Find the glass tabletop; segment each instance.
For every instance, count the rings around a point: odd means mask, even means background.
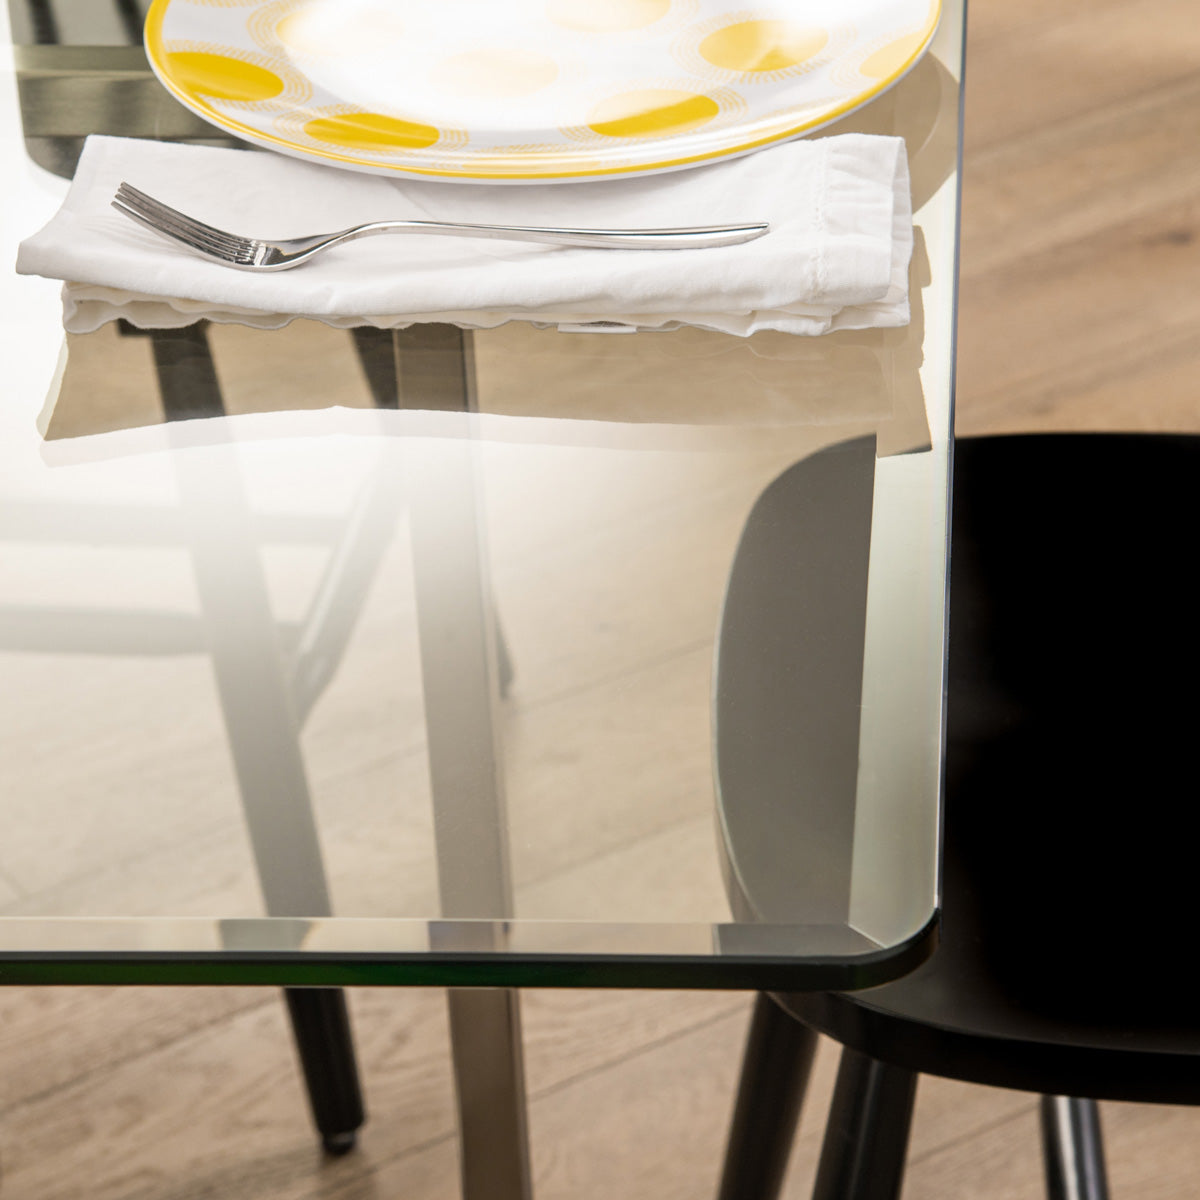
[[[0,823],[0,978],[10,980],[849,988],[883,981],[914,965],[932,946],[936,907],[963,7],[949,0],[930,54],[887,93],[829,129],[903,134],[909,145],[916,227],[911,323],[904,329],[738,338],[693,329],[628,335],[559,332],[518,322],[474,333],[443,325],[347,330],[302,320],[273,331],[226,323],[145,332],[120,323],[65,337],[58,284],[12,273],[16,245],[56,211],[88,132],[231,145],[165,94],[136,43],[142,12],[135,3],[9,0],[0,109],[6,270],[0,295]]]

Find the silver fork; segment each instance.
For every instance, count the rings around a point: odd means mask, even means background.
[[[768,223],[703,227],[611,230],[489,225],[416,220],[374,222],[323,235],[281,240],[253,239],[221,230],[190,217],[122,181],[111,205],[121,213],[200,255],[238,269],[263,272],[287,270],[300,265],[329,247],[365,237],[390,233],[412,233],[537,242],[568,246],[660,250],[729,246],[754,240],[769,231]]]

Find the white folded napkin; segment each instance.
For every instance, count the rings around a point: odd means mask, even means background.
[[[429,320],[485,329],[516,318],[546,325],[669,328],[690,325],[745,336],[764,329],[801,334],[904,324],[908,321],[907,269],[913,241],[906,151],[902,139],[849,134],[780,145],[743,158],[657,176],[556,185],[488,186],[402,180],[348,172],[279,155],[94,136],[88,139],[67,199],[53,220],[21,245],[16,270],[64,280],[65,325],[71,332],[87,332],[122,316],[139,327],[176,327],[202,318],[275,328],[300,315],[342,326],[400,327]],[[404,234],[348,243],[293,271],[257,275],[220,266],[167,242],[110,208],[110,201],[122,179],[207,223],[249,236],[286,237],[326,232],[373,220],[418,218],[485,223],[608,228],[704,225],[768,220],[771,233],[741,246],[677,251],[604,250]]]

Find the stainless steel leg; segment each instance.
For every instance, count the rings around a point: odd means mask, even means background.
[[[463,1200],[491,1197],[495,1200],[528,1200],[532,1194],[518,991],[506,989],[451,989],[447,994],[460,1120],[460,1157]]]
[[[499,721],[500,668],[476,468],[477,447],[465,437],[430,439],[406,459],[415,584],[442,915],[448,918],[489,918],[500,922],[512,912]],[[459,1111],[463,1200],[529,1200],[531,1189],[518,994],[515,990],[473,989],[447,993]],[[420,326],[396,335],[401,406],[468,411],[473,401],[469,335],[449,326]]]

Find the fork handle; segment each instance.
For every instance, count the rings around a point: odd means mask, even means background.
[[[764,222],[737,225],[621,230],[512,226],[409,220],[366,224],[345,231],[335,237],[338,242],[389,233],[424,233],[502,240],[516,240],[567,246],[656,250],[669,250],[714,247],[738,244],[754,240],[768,232],[769,224]]]

